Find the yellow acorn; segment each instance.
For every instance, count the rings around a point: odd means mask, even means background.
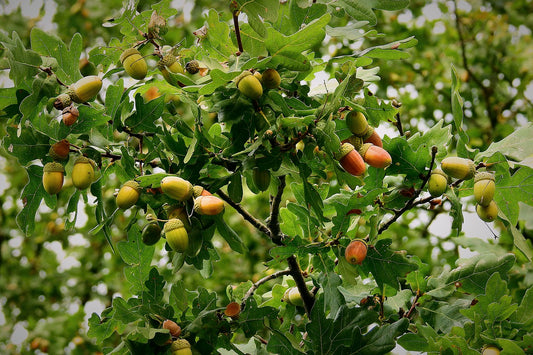
[[[191,346],[189,342],[187,340],[183,339],[180,339],[173,341],[171,345],[171,349],[172,355],[192,355]]]
[[[494,200],[490,200],[492,201],[485,207],[481,205],[478,204],[476,207],[476,211],[478,215],[482,220],[486,222],[490,222],[494,221],[497,217],[498,213],[498,209],[496,204]]]
[[[126,72],[133,78],[139,80],[144,79],[147,73],[147,65],[145,60],[142,56],[140,52],[135,48],[130,48],[121,53],[120,60]]]
[[[366,136],[367,132],[369,131],[370,127],[364,114],[358,111],[350,111],[346,116],[346,123],[349,130],[355,135],[362,137]]]
[[[266,69],[262,74],[262,83],[266,88],[270,89],[274,89],[278,88],[281,82],[281,78],[277,70],[273,69]]]
[[[192,197],[193,191],[193,185],[188,181],[179,177],[175,176],[167,176],[161,180],[160,186],[163,192],[170,197],[174,199],[179,201],[183,201],[187,200]]]
[[[189,243],[188,234],[186,230],[182,221],[178,219],[172,219],[165,223],[163,230],[167,241],[172,250],[179,252],[184,252],[187,248]]]
[[[174,218],[180,219],[183,223],[185,228],[188,232],[190,231],[192,227],[189,220],[185,207],[181,206],[168,206],[166,210],[167,211],[167,215],[169,219],[176,219]]]
[[[42,180],[43,186],[46,192],[52,195],[59,193],[63,185],[64,178],[64,174],[65,170],[62,164],[56,162],[47,163],[44,167]]]
[[[431,173],[430,177],[428,181],[428,190],[432,197],[436,197],[440,196],[446,191],[448,184],[448,176],[440,169],[434,169]]]
[[[478,204],[482,206],[487,207],[493,199],[495,192],[495,181],[494,174],[487,172],[479,172],[475,174],[474,192],[474,196]]]
[[[72,100],[77,103],[84,103],[90,100],[96,96],[100,90],[102,86],[102,80],[97,76],[87,76],[79,80],[75,83],[70,86],[68,92],[69,95]]]
[[[442,170],[448,175],[454,178],[459,179],[467,180],[473,178],[476,170],[475,164],[472,160],[458,157],[449,157],[442,160],[441,165]]]
[[[198,196],[194,201],[194,211],[202,215],[217,215],[221,213],[224,209],[224,201],[216,196],[211,195],[209,196]]]
[[[235,80],[236,85],[241,93],[249,98],[254,99],[258,99],[262,96],[263,92],[262,86],[258,79],[254,76],[248,71],[245,71],[238,76]]]
[[[141,188],[139,184],[135,180],[131,180],[124,183],[120,189],[116,197],[116,203],[119,208],[125,210],[131,207],[136,204],[140,196]]]
[[[283,301],[287,303],[295,306],[299,306],[303,307],[304,303],[302,298],[297,287],[289,287],[285,292],[283,296]]]
[[[75,187],[80,190],[83,190],[89,187],[93,183],[95,175],[94,166],[94,162],[90,159],[83,156],[79,156],[74,163],[72,174],[72,182]]]
[[[482,355],[499,355],[500,353],[500,349],[492,345],[485,345],[482,349]]]

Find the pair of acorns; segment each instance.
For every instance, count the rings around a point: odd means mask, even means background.
[[[386,168],[392,163],[392,159],[389,153],[383,149],[383,145],[380,137],[369,124],[364,114],[358,111],[350,111],[346,116],[346,124],[348,128],[353,135],[343,141],[337,158],[342,167],[349,173],[355,176],[362,176],[366,171],[366,167],[365,162],[371,166],[378,168]]]
[[[489,172],[476,172],[476,165],[472,160],[458,157],[449,157],[442,160],[441,165],[442,169],[434,169],[432,172],[428,182],[428,191],[434,197],[440,196],[446,191],[449,181],[449,176],[461,180],[468,180],[474,178],[474,197],[477,203],[476,210],[478,215],[483,221],[490,222],[496,219],[498,213],[498,209],[494,200],[495,188],[495,178],[493,173]]]
[[[262,96],[263,92],[263,87],[267,89],[277,89],[281,83],[281,77],[277,70],[270,68],[261,73],[257,71],[253,73],[249,71],[244,71],[234,79],[234,81],[239,91],[245,96],[251,99],[256,100]]]
[[[77,189],[82,190],[86,189],[94,182],[95,174],[95,165],[94,161],[84,156],[79,156],[75,161],[73,166],[71,175],[73,184]],[[45,191],[51,195],[58,194],[61,190],[63,185],[65,172],[64,166],[59,162],[55,161],[46,164],[44,167],[42,181]]]
[[[93,99],[98,94],[102,87],[102,80],[98,76],[92,75],[81,78],[75,83],[69,86],[66,92],[61,94],[56,97],[53,104],[56,109],[63,110],[69,107],[73,103],[84,103]],[[71,111],[73,109],[63,112],[63,114]]]

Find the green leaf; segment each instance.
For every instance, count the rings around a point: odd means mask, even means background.
[[[498,258],[497,256],[489,254],[485,255],[481,255],[465,260],[457,261],[458,267],[450,271],[445,271],[438,277],[431,277],[428,282],[429,295],[436,297],[445,297],[455,290],[456,283],[460,283],[460,287],[466,292],[477,294],[484,293],[487,282],[491,275],[497,272],[503,278],[507,278],[507,273],[513,265],[516,257],[512,254],[507,254]]]
[[[16,32],[12,32],[12,39],[0,32],[0,40],[7,50],[7,56],[9,64],[9,78],[14,81],[15,88],[31,92],[33,79],[36,74],[40,71],[38,67],[43,63],[38,53],[31,50],[27,50],[19,36]]]
[[[321,147],[325,147],[328,150],[333,153],[338,151],[340,146],[340,141],[335,132],[335,127],[336,127],[334,122],[330,120],[323,120],[318,122],[316,126],[313,130],[313,134],[316,135],[318,143]]]
[[[7,134],[3,140],[3,144],[6,151],[16,157],[21,165],[26,165],[33,160],[38,159],[44,159],[46,156],[50,148],[49,137],[35,130],[25,129],[21,130],[19,136],[16,127],[6,127]]]
[[[440,160],[447,155],[447,146],[452,138],[451,129],[451,125],[444,126],[444,119],[438,121],[434,126],[427,130],[422,134],[418,132],[408,139],[409,146],[423,146],[427,147],[430,153],[433,146],[437,146],[437,153],[436,158]]]
[[[329,308],[329,309],[332,314],[336,314],[338,310],[342,305],[346,303],[343,296],[337,288],[343,283],[339,276],[334,272],[324,272],[319,275],[318,281],[322,288],[324,292],[324,299],[325,301],[324,306]],[[326,314],[326,307],[324,311]]]
[[[163,298],[163,288],[165,284],[163,277],[158,272],[157,268],[153,267],[150,271],[148,278],[145,282],[145,289],[149,292],[142,292],[142,299],[144,304],[149,303],[159,303]]]
[[[364,21],[368,21],[369,25],[374,26],[376,25],[377,21],[376,15],[374,14],[373,9],[390,10],[399,10],[405,8],[409,4],[409,0],[340,0],[329,6],[340,7],[345,10],[347,14],[357,20]]]
[[[275,21],[278,15],[278,11],[280,3],[276,0],[258,0],[254,1],[240,0],[236,0],[239,6],[239,10],[245,13],[248,18],[248,22],[253,29],[263,38],[267,36],[266,28],[261,18],[263,18],[271,22]]]
[[[155,246],[147,246],[143,244],[141,236],[141,231],[138,225],[133,225],[128,232],[128,240],[119,242],[117,246],[118,251],[122,259],[130,266],[124,270],[126,278],[131,285],[131,292],[143,292],[145,280],[149,277],[150,269],[150,264],[155,250]]]
[[[412,333],[407,333],[398,339],[398,344],[407,350],[412,351],[416,351],[423,352],[427,350],[428,346],[428,342],[421,335]]]
[[[134,298],[130,298],[127,303],[122,297],[114,297],[112,305],[114,312],[113,318],[125,324],[137,322],[143,320],[143,315],[139,312],[140,308],[139,309],[138,305],[139,300]]]
[[[22,210],[18,214],[16,219],[19,227],[26,235],[31,235],[35,228],[35,221],[36,213],[46,192],[42,184],[43,167],[32,165],[26,169],[29,180],[24,189],[21,196],[24,206]]]
[[[95,338],[97,344],[102,344],[104,340],[110,337],[116,331],[121,334],[125,326],[121,322],[116,319],[103,317],[102,319],[94,312],[88,320],[89,329],[87,335],[92,338]]]
[[[514,322],[520,323],[525,325],[526,323],[530,328],[533,324],[533,315],[530,311],[533,307],[533,287],[529,287],[526,291],[516,312],[511,316],[511,320]]]
[[[411,272],[407,275],[406,280],[410,286],[413,292],[422,294],[426,292],[427,286],[427,277],[430,273],[430,266],[422,262],[418,256],[413,256],[412,259],[418,265],[418,269]]]
[[[136,111],[126,119],[125,124],[134,132],[138,132],[147,131],[151,132],[156,131],[156,127],[154,121],[160,118],[163,112],[165,106],[164,99],[164,95],[148,102],[144,102],[142,95],[138,94],[135,97],[135,105]]]
[[[74,83],[82,77],[79,70],[79,60],[82,49],[82,36],[77,32],[73,37],[69,46],[67,47],[65,43],[55,36],[45,32],[37,27],[34,27],[31,32],[31,39],[32,49],[45,56],[53,57],[57,60],[58,66],[54,71],[55,73],[62,82],[69,85]]]
[[[379,288],[383,288],[385,284],[390,286],[399,291],[399,278],[403,278],[410,272],[417,269],[417,265],[401,254],[394,251],[389,248],[392,243],[392,239],[383,239],[377,241],[377,243],[372,247],[368,249],[366,258],[360,267],[367,273],[372,273]]]
[[[232,175],[232,176],[228,185],[228,192],[229,196],[233,201],[237,203],[241,202],[243,196],[242,177],[240,173],[241,172],[237,172]]]
[[[468,143],[469,139],[463,128],[463,101],[461,96],[459,90],[460,81],[454,66],[452,64],[451,71],[452,80],[451,93],[451,101],[452,113],[454,120],[455,129],[459,134],[460,138],[457,143],[457,150],[461,149],[461,145]]]
[[[251,297],[247,299],[247,300],[243,310],[239,316],[240,323],[245,336],[250,337],[254,335],[258,330],[263,329],[265,322],[265,318],[271,321],[276,321],[278,314],[278,310],[272,307],[258,307],[255,298]]]
[[[230,29],[227,23],[219,18],[219,15],[216,10],[210,9],[207,15],[207,36],[202,41],[203,49],[208,51],[209,55],[214,56],[220,60],[227,60],[227,58],[237,52],[238,50],[229,39],[230,35]]]
[[[496,153],[500,153],[507,157],[519,162],[531,157],[533,154],[533,124],[529,122],[529,124],[516,130],[512,133],[500,141],[491,143],[489,147],[483,152],[478,153],[475,157],[476,161],[485,158],[489,158]]]
[[[305,353],[301,352],[293,347],[289,339],[281,332],[275,329],[271,329],[271,334],[267,346],[267,350],[272,353],[281,354],[287,354],[292,355],[303,354]]]
[[[227,85],[229,82],[239,75],[239,72],[232,72],[226,73],[218,69],[214,69],[209,72],[210,77],[212,81],[208,84],[205,85],[197,92],[201,95],[210,95],[219,87]]]
[[[402,136],[391,139],[390,141],[384,139],[384,148],[390,153],[392,160],[392,165],[387,168],[387,174],[391,175],[398,174],[405,174],[408,179],[421,183],[421,178],[426,174],[426,166],[430,164],[431,158],[427,146],[414,145],[409,142]]]
[[[226,223],[221,215],[217,215],[215,218],[217,229],[221,236],[224,238],[231,248],[233,250],[241,254],[248,250],[247,248],[237,233],[230,227]]]
[[[447,198],[451,205],[450,211],[450,215],[453,219],[452,224],[452,229],[456,231],[456,236],[458,236],[462,229],[462,226],[464,222],[464,217],[463,217],[461,200],[459,198],[456,194],[454,189],[448,188],[445,194],[444,194]]]
[[[184,284],[184,280],[179,280],[172,284],[170,295],[170,304],[175,306],[176,314],[179,311],[184,312],[188,308],[188,304],[187,291]]]
[[[379,99],[374,95],[370,95],[368,90],[365,90],[365,100],[364,104],[366,116],[369,124],[374,127],[378,127],[381,122],[392,122],[396,121],[395,115],[398,113],[398,109],[394,107],[391,103],[387,103]]]

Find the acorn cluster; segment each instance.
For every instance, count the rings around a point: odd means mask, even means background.
[[[346,123],[348,128],[352,134],[348,139],[342,141],[340,151],[337,155],[337,159],[345,171],[355,176],[362,176],[366,171],[366,163],[371,166],[377,168],[386,168],[392,163],[392,159],[389,153],[383,147],[382,140],[376,132],[374,128],[370,126],[364,114],[358,111],[350,111],[346,116]]]
[[[240,93],[249,98],[255,100],[259,99],[263,94],[263,88],[268,89],[278,89],[281,83],[281,77],[277,70],[270,68],[261,73],[257,72],[244,71],[234,79],[234,81]]]
[[[181,332],[181,328],[178,324],[171,320],[168,319],[163,322],[162,327],[164,329],[168,329],[170,334],[175,340],[171,342],[170,350],[172,355],[192,355],[191,344],[185,339],[180,339]]]
[[[476,201],[476,211],[478,215],[483,221],[490,222],[495,220],[498,214],[498,207],[493,199],[495,192],[495,178],[493,173],[489,172],[482,172],[476,171],[476,164],[470,159],[455,157],[447,157],[441,161],[441,169],[434,169],[432,172],[428,181],[428,191],[433,197],[437,197],[445,193],[452,177],[460,180],[469,180],[474,178],[474,197]]]
[[[76,109],[73,113],[74,108],[72,107],[72,103],[79,103],[77,104],[85,103],[93,99],[98,94],[102,87],[102,80],[97,76],[91,75],[82,78],[75,83],[69,86],[68,87],[66,92],[59,95],[55,98],[54,107],[59,110],[63,110],[63,120],[72,123],[66,125],[74,124],[79,114]],[[74,120],[72,117],[64,116],[69,113],[71,113],[75,116]]]

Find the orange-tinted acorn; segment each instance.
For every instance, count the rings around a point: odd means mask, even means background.
[[[370,143],[364,143],[359,152],[365,162],[374,167],[379,168],[385,168],[389,166],[392,162],[392,158],[388,152],[382,148],[374,145]]]
[[[212,195],[206,196],[201,196],[197,197],[194,201],[194,211],[202,215],[217,215],[221,213],[224,209],[224,201],[217,197]]]
[[[381,137],[379,136],[373,127],[370,127],[367,133],[363,138],[363,142],[366,143],[371,143],[375,145],[376,146],[383,148],[383,145]]]
[[[339,162],[344,169],[349,173],[355,176],[359,176],[364,174],[366,170],[366,166],[363,159],[359,153],[355,150],[352,144],[348,143],[344,143],[341,147],[338,157]]]
[[[347,247],[345,251],[345,257],[348,263],[355,265],[360,265],[366,257],[367,253],[367,245],[365,241],[361,239],[356,239],[351,242]]]

